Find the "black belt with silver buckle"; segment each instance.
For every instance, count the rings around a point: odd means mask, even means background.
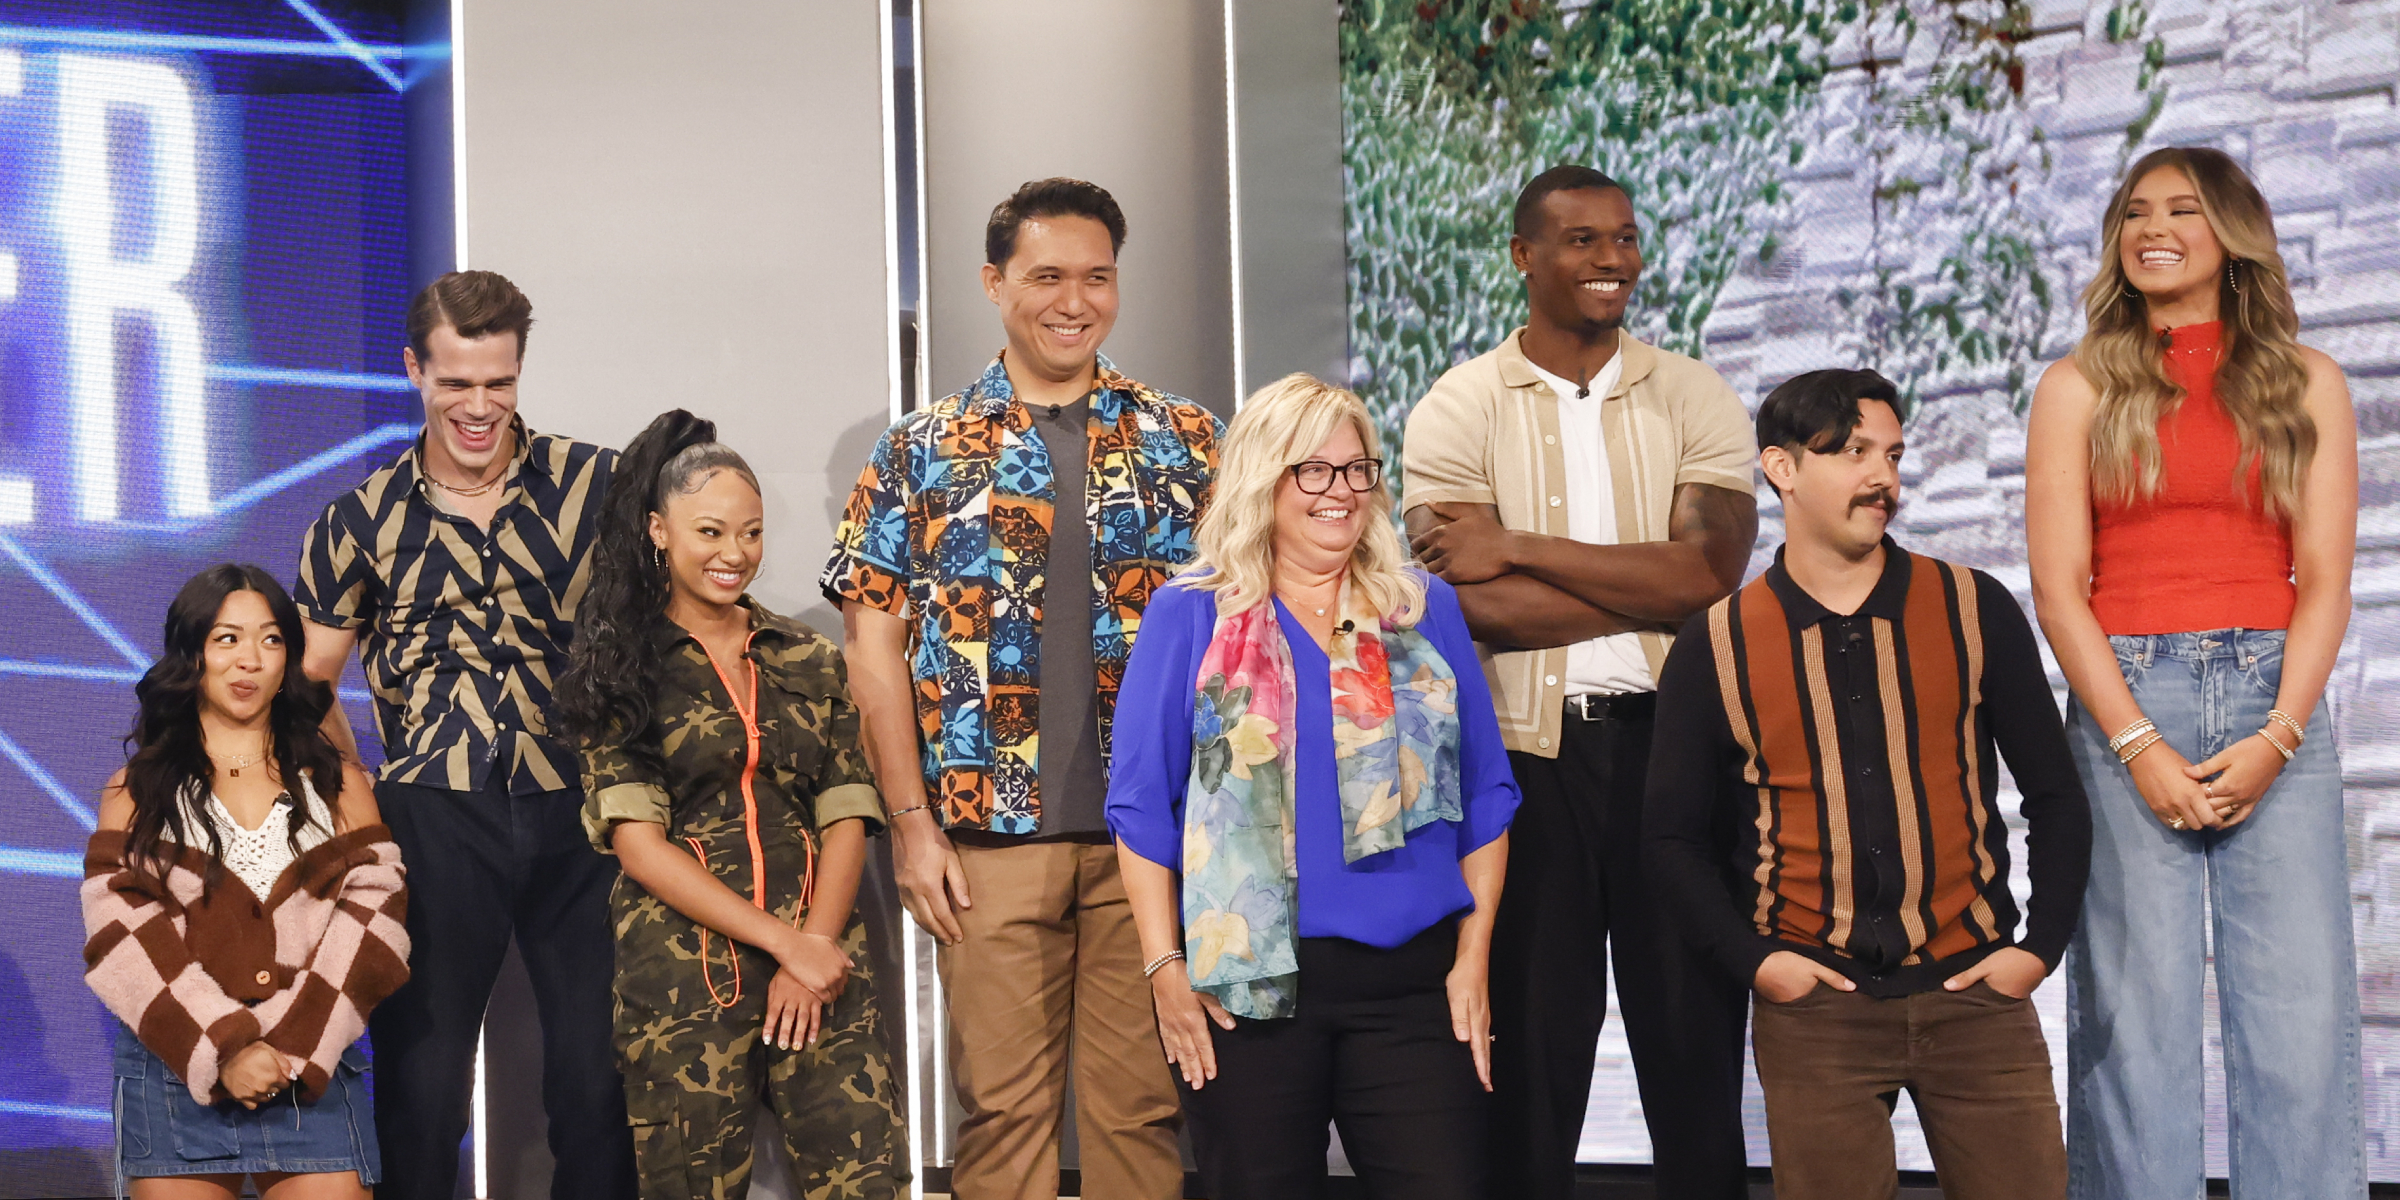
[[[1579,717],[1586,721],[1624,721],[1652,719],[1655,715],[1656,695],[1654,691],[1616,694],[1586,693],[1566,697],[1565,714],[1571,717]]]

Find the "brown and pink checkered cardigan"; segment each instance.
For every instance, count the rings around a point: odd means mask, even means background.
[[[363,1033],[367,1013],[408,978],[404,870],[388,827],[379,824],[341,833],[298,857],[263,900],[229,872],[220,872],[215,887],[203,889],[206,851],[168,844],[163,881],[152,863],[127,864],[125,832],[100,831],[89,842],[81,895],[87,930],[86,980],[104,1004],[183,1079],[201,1104],[231,1098],[219,1080],[220,1064],[259,1039],[305,1065],[296,1085],[304,1102],[320,1098],[343,1051]]]

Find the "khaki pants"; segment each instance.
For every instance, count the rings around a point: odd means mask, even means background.
[[[1776,1195],[1782,1200],[1887,1200],[1898,1193],[1891,1116],[1899,1089],[1906,1088],[1914,1101],[1942,1190],[1948,1200],[2063,1200],[2066,1187],[2065,1152],[2046,1043],[2030,1000],[2012,1000],[1980,983],[1956,993],[1937,990],[1884,1000],[1823,986],[1789,1005],[1758,1001],[1752,1015],[1756,1068],[1765,1095]]]
[[[1072,1061],[1083,1196],[1117,1200],[1175,1200],[1182,1195],[1179,1098],[1161,1045],[1148,983],[1141,977],[1140,945],[1111,843],[1043,842],[996,846],[956,842],[973,907],[959,912],[965,938],[939,953],[951,1031],[949,1051],[957,1098],[965,1114],[958,1135],[952,1187],[957,1200],[1049,1200],[1056,1197],[1063,1109]]]

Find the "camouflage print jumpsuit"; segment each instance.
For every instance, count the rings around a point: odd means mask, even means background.
[[[907,1191],[906,1137],[861,923],[854,914],[841,941],[856,966],[813,1046],[779,1050],[761,1036],[774,957],[699,927],[624,875],[611,898],[617,949],[615,1031],[644,1200],[726,1200],[747,1195],[752,1165],[751,1115],[762,1099],[777,1116],[802,1198],[894,1198]],[[645,821],[664,826],[671,845],[691,853],[731,889],[795,925],[803,920],[818,831],[852,818],[878,828],[883,814],[859,745],[859,726],[838,647],[812,630],[747,601],[751,612],[750,646],[742,662],[716,663],[698,641],[671,624],[662,629],[655,729],[645,755],[611,743],[583,753],[586,828],[603,851],[616,822]],[[754,725],[732,701],[756,695]]]

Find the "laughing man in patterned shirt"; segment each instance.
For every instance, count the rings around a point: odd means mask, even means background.
[[[1182,1196],[1178,1100],[1159,1040],[1135,930],[1103,814],[1111,718],[1129,647],[1151,593],[1194,553],[1193,535],[1213,478],[1221,423],[1202,408],[1128,379],[1097,353],[1118,312],[1117,261],[1125,220],[1107,191],[1076,179],[1029,182],[994,210],[986,232],[985,292],[999,307],[1008,347],[972,386],[893,424],[858,480],[821,583],[844,612],[846,658],[890,816],[903,900],[940,943],[962,1122],[952,1180],[960,1200],[1055,1198],[1059,1134],[1072,1040],[1084,1195],[1153,1200]]]
[[[411,304],[404,362],[425,403],[426,427],[415,445],[329,505],[307,534],[294,597],[309,622],[305,666],[312,678],[337,680],[355,649],[375,695],[385,757],[376,795],[409,871],[412,980],[373,1012],[378,1130],[388,1174],[377,1194],[402,1200],[450,1200],[483,1016],[513,931],[541,1002],[545,1103],[556,1200],[633,1200],[633,1145],[612,1045],[614,942],[607,903],[618,869],[584,838],[576,751],[550,734],[553,677],[563,669],[615,451],[529,431],[514,410],[531,302],[501,275],[470,270],[437,278]],[[356,756],[345,717],[332,732]]]

